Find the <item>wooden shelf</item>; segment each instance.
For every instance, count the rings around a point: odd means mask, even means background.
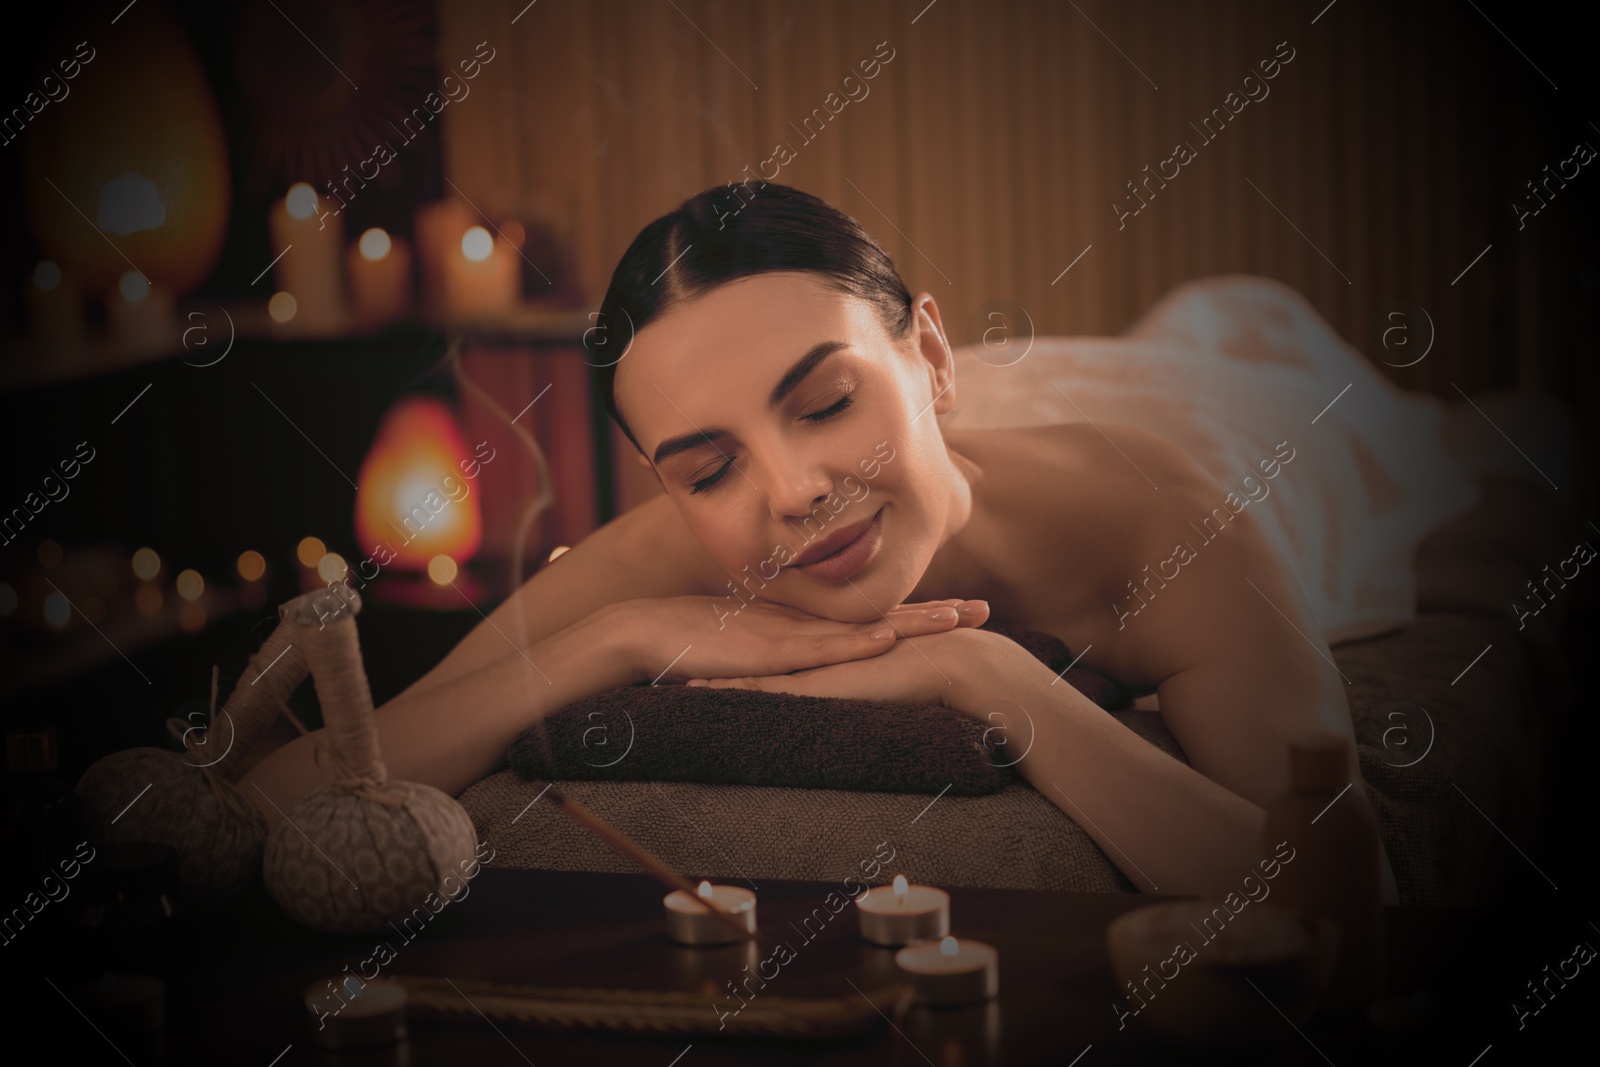
[[[359,328],[352,322],[327,330],[313,332],[272,322],[262,301],[194,301],[181,305],[175,314],[171,336],[157,343],[133,344],[105,334],[90,334],[81,345],[67,349],[47,348],[28,336],[7,338],[5,345],[6,358],[0,362],[0,392],[84,379],[176,359],[200,366],[224,359],[232,344],[242,341],[302,342],[359,341],[433,333],[489,346],[576,345],[593,322],[588,312],[578,309],[525,303],[496,318],[437,323],[413,319],[374,328]]]

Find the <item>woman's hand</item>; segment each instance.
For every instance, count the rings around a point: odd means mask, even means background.
[[[896,647],[901,637],[917,637],[979,626],[988,619],[988,602],[953,599],[900,605],[886,613],[886,618],[860,623],[847,623],[815,616],[795,608],[759,599],[749,602],[733,620],[718,614],[724,598],[707,596],[631,599],[602,608],[606,625],[621,628],[635,680],[680,682],[691,678],[784,675],[792,671],[875,658]]]
[[[687,684],[716,688],[737,688],[811,696],[861,699],[888,703],[939,704],[976,715],[985,702],[1005,694],[1004,681],[1013,671],[1034,669],[1049,674],[1049,669],[1019,645],[998,633],[962,627],[895,642],[892,648],[875,659],[834,663],[783,675],[695,678]]]

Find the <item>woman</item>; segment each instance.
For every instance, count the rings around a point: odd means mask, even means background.
[[[704,192],[643,229],[619,262],[587,345],[602,373],[608,408],[666,492],[593,533],[532,578],[431,671],[377,714],[389,773],[457,793],[495,768],[512,739],[532,721],[575,700],[624,683],[678,682],[947,706],[977,715],[1005,700],[1026,710],[1035,734],[1017,769],[1082,827],[1138,887],[1200,894],[1232,887],[1262,859],[1263,808],[1287,788],[1287,738],[1310,727],[1353,733],[1342,682],[1292,576],[1244,511],[1140,612],[1117,609],[1149,560],[1169,557],[1224,492],[1177,448],[1146,432],[1081,424],[946,434],[939,421],[957,402],[950,344],[934,297],[909,294],[888,256],[851,218],[793,188],[765,184],[734,215],[721,188]],[[992,613],[1010,628],[1053,632],[1091,668],[1157,700],[1190,765],[1170,758],[1119,724],[1011,640],[978,628]],[[322,779],[302,738],[267,757],[249,776],[268,822]]]

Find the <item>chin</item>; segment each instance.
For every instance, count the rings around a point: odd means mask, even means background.
[[[868,572],[851,579],[855,588],[848,584],[832,591],[818,607],[805,609],[817,614],[843,622],[864,622],[881,620],[887,612],[903,603],[915,588],[915,580],[886,568]]]

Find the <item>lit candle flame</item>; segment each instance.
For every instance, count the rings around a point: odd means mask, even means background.
[[[359,252],[364,259],[375,262],[382,260],[389,255],[392,247],[392,241],[386,231],[381,228],[374,227],[367,230],[361,235],[358,244]]]
[[[700,897],[708,901],[712,899],[712,888],[710,882],[702,880],[697,889],[697,892]]]
[[[493,251],[493,239],[486,229],[480,226],[471,226],[463,235],[461,242],[462,253],[466,258],[475,262],[481,262],[488,259]]]
[[[897,874],[893,880],[893,893],[897,906],[903,906],[905,901],[908,890],[908,882],[906,878],[903,874]]]
[[[295,219],[308,219],[318,211],[318,198],[312,186],[300,181],[290,187],[285,198],[286,212]]]
[[[951,960],[958,954],[959,948],[957,941],[953,936],[946,935],[942,940],[940,944],[940,951],[947,961]]]

